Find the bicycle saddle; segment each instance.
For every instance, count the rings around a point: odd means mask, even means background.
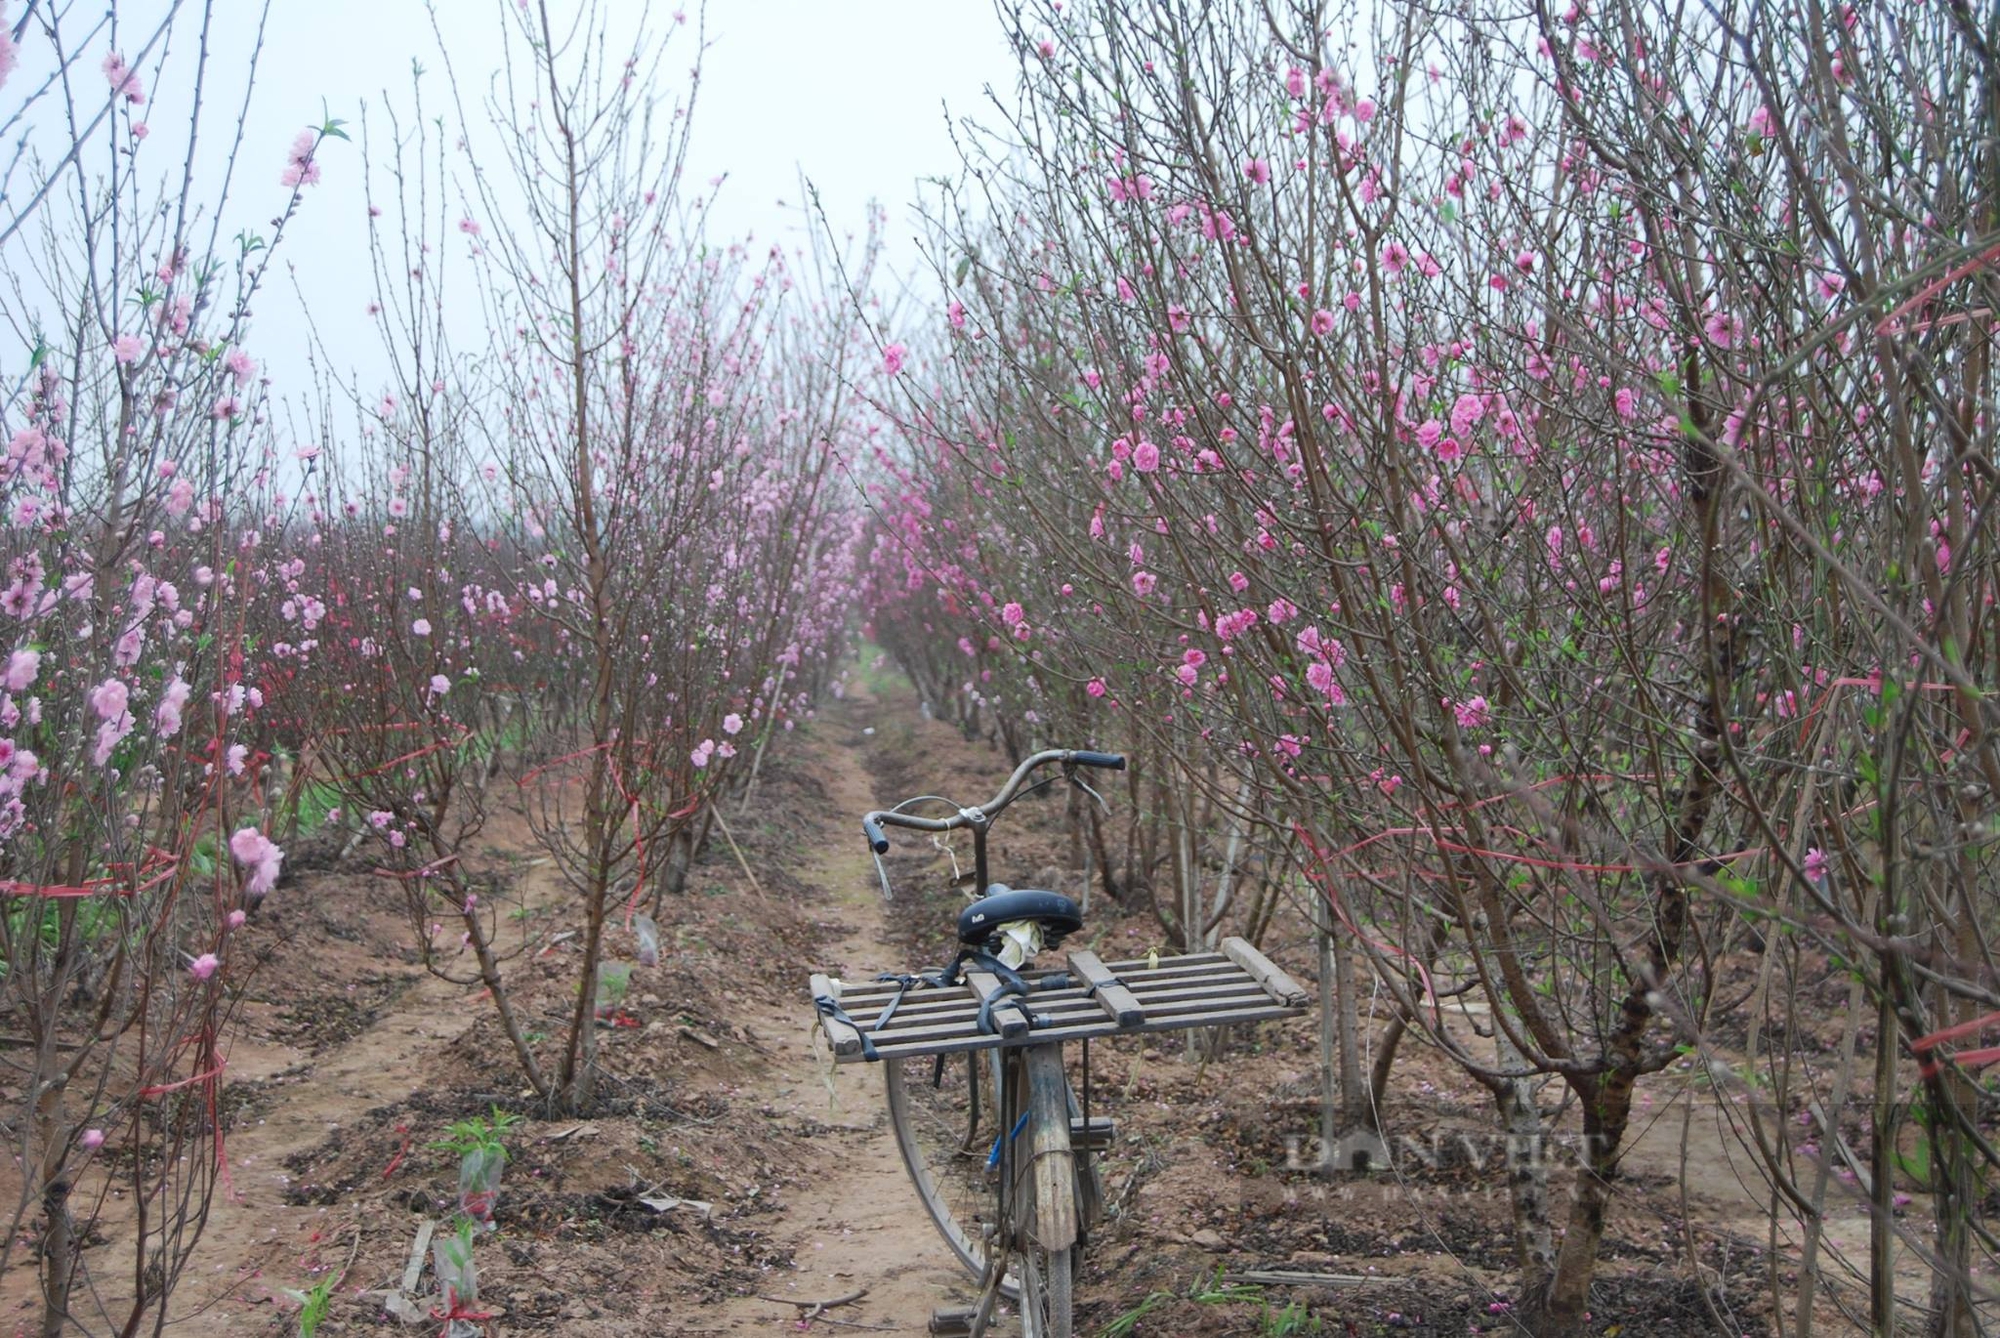
[[[1033,921],[1042,925],[1046,946],[1054,947],[1063,936],[1081,929],[1082,918],[1074,901],[1065,896],[1045,890],[1015,889],[996,883],[991,886],[987,895],[966,906],[957,919],[957,935],[962,944],[975,947],[984,945],[1003,924],[1016,921]]]

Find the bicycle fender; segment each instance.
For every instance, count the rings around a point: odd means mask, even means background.
[[[1017,1156],[1023,1189],[1031,1185],[1033,1213],[1028,1229],[1041,1248],[1052,1252],[1070,1249],[1078,1239],[1078,1215],[1075,1170],[1069,1132],[1069,1091],[1060,1044],[1029,1047],[1025,1057],[1030,1119],[1029,1130]]]

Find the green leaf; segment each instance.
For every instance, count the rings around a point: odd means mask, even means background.
[[[331,116],[323,99],[323,120],[318,132],[323,138],[328,137],[336,138],[346,141],[350,138],[342,128],[346,122]]]

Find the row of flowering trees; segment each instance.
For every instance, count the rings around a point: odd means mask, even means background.
[[[660,51],[659,34],[640,33],[627,50],[534,4],[495,6],[515,56],[489,104],[453,106],[467,136],[448,135],[421,102],[365,145],[332,119],[302,131],[283,163],[235,182],[264,226],[226,235],[200,116],[186,140],[148,135],[149,95],[209,106],[220,92],[195,40],[214,6],[136,35],[37,5],[0,42],[0,97],[72,132],[53,154],[23,129],[0,229],[10,283],[0,305],[7,330],[0,613],[12,639],[0,652],[0,990],[15,1183],[0,1272],[31,1251],[43,1290],[41,1332],[135,1331],[163,1320],[226,1166],[218,1107],[234,1003],[256,966],[237,938],[282,874],[286,810],[308,786],[327,786],[372,866],[407,889],[417,945],[434,970],[486,984],[526,1080],[553,1110],[591,1104],[598,975],[608,939],[642,902],[674,891],[722,793],[743,785],[765,742],[801,718],[839,660],[859,529],[839,473],[855,415],[838,390],[847,334],[794,284],[786,258],[703,248],[699,205],[678,193],[686,108],[652,118],[653,92],[631,76]],[[277,413],[250,315],[291,220],[337,178],[370,171],[367,212],[385,384],[322,384],[312,401]],[[470,841],[502,800],[523,807],[574,901],[581,933],[572,1024],[538,1045],[516,1015],[495,907]],[[241,125],[221,135],[233,164]],[[501,144],[489,162],[464,144]]]
[[[1105,0],[1008,10],[1023,73],[1018,108],[972,144],[965,177],[935,199],[939,319],[896,349],[880,398],[903,432],[879,451],[867,576],[872,627],[938,707],[1017,746],[1089,737],[1134,753],[1139,814],[1121,847],[1088,819],[1107,890],[1140,889],[1182,943],[1265,913],[1245,870],[1298,892],[1323,933],[1330,1083],[1326,1128],[1382,1127],[1396,1039],[1416,1027],[1493,1094],[1496,1126],[1529,1148],[1576,1120],[1586,1148],[1568,1195],[1551,1194],[1549,1159],[1528,1156],[1510,1173],[1523,1321],[1536,1334],[1580,1333],[1639,1085],[1685,1057],[1704,1063],[1730,1125],[1763,1166],[1785,1242],[1768,1265],[1788,1330],[1810,1331],[1817,1293],[1887,1334],[1912,1310],[1936,1333],[1971,1333],[1986,1265],[1978,1202],[1992,1165],[1972,1056],[1949,1063],[1994,1007],[1995,839],[1993,338],[2000,239],[1996,19],[1961,7],[1889,11],[1812,1],[1711,6],[1702,21],[1623,1],[1495,14],[1311,3],[1148,6]],[[1845,1027],[1831,1065],[1804,1065],[1787,1042],[1830,962],[1839,968]],[[1361,967],[1395,1004],[1368,1073],[1355,1030]],[[1873,1224],[1869,1259],[1835,1258],[1821,1225],[1862,1197]],[[1763,948],[1749,997],[1725,993],[1727,959],[1748,942]],[[1864,1191],[1834,1173],[1841,1126],[1862,1131]],[[1480,1036],[1446,1025],[1446,999],[1484,1003]],[[1899,1248],[1927,1262],[1932,1286],[1914,1295],[1895,1272]],[[1930,1195],[1929,1227],[1898,1220],[1905,1189]],[[1742,1022],[1748,1047],[1719,1047],[1719,1024]],[[1862,1278],[1860,1300],[1822,1279]]]

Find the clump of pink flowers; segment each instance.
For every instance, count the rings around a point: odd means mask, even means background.
[[[142,104],[146,97],[143,84],[136,72],[131,69],[122,53],[112,52],[105,57],[101,67],[115,97],[121,97],[130,105]]]
[[[247,876],[243,889],[245,896],[254,902],[269,893],[276,885],[283,857],[283,851],[263,833],[253,826],[244,826],[231,835],[230,844],[232,854]]]
[[[320,136],[309,128],[300,131],[291,145],[287,165],[280,177],[280,185],[290,188],[319,184],[320,178],[320,166],[315,156]]]

